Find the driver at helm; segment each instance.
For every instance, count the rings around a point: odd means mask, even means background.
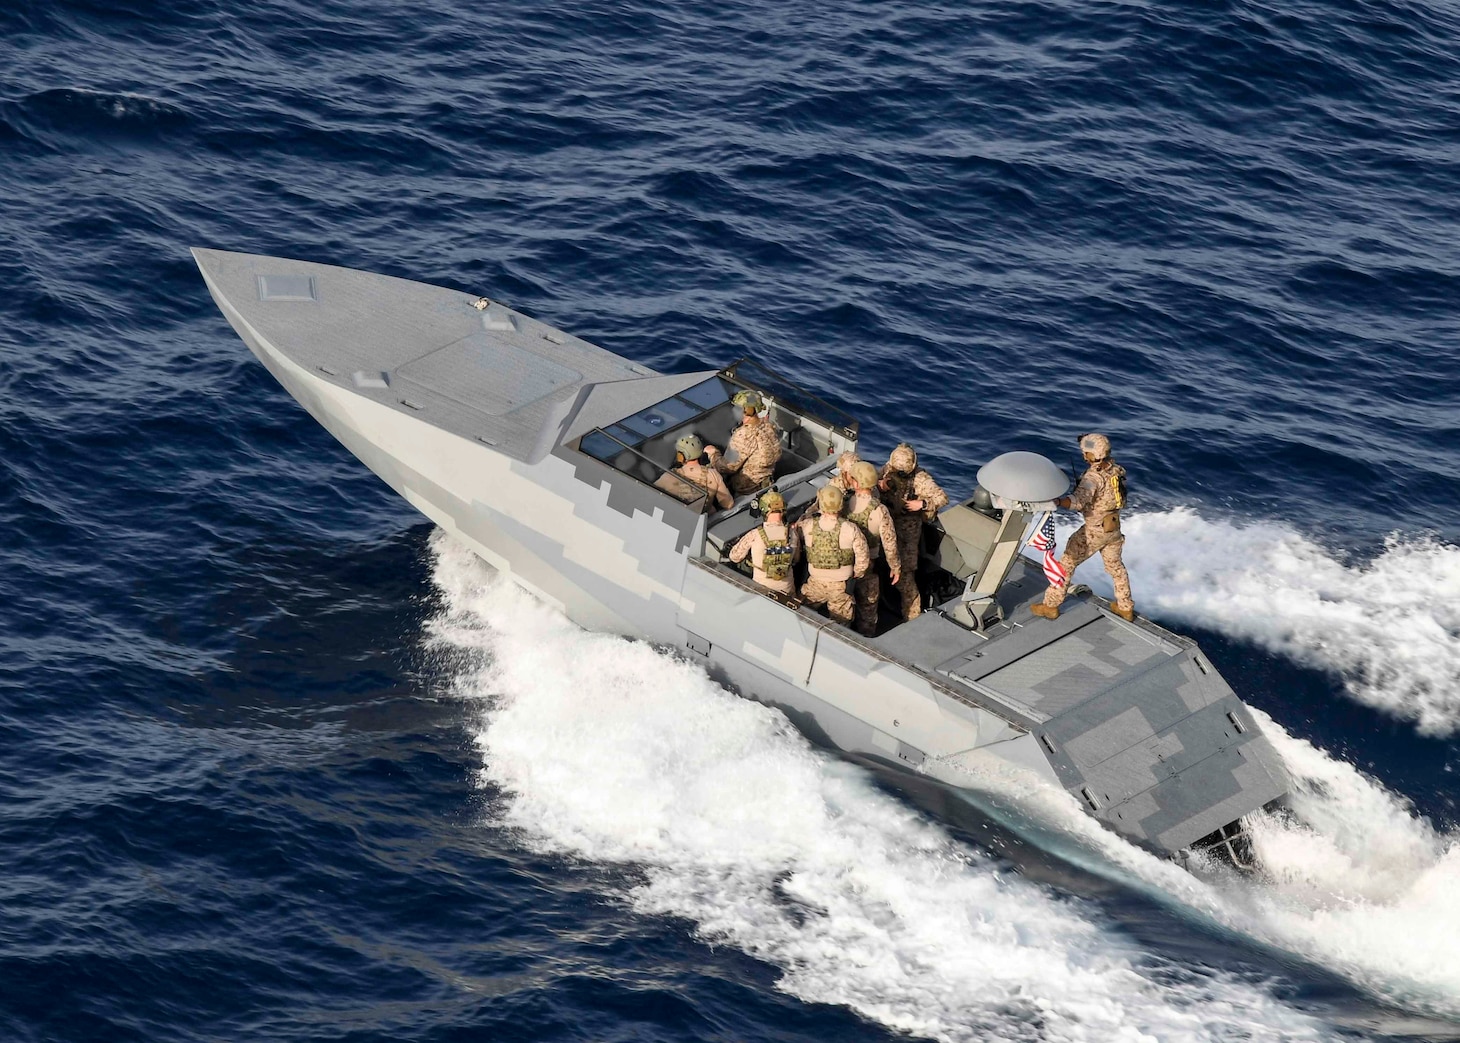
[[[698,435],[689,434],[677,439],[675,465],[672,470],[665,473],[654,483],[656,487],[687,503],[703,500],[702,511],[729,509],[733,504],[733,499],[719,473],[712,465],[712,457]]]
[[[715,469],[729,477],[730,488],[737,495],[758,491],[769,486],[782,452],[779,434],[773,424],[762,415],[767,409],[763,398],[755,391],[743,389],[735,393],[731,400],[740,424],[731,435],[723,455],[713,447],[708,448]]]
[[[1120,511],[1126,504],[1126,472],[1111,456],[1110,440],[1103,434],[1089,433],[1079,436],[1079,445],[1088,467],[1070,495],[1058,501],[1058,506],[1082,512],[1084,524],[1068,539],[1061,563],[1065,578],[1047,589],[1042,601],[1030,607],[1034,615],[1053,620],[1067,594],[1070,581],[1077,566],[1098,552],[1113,581],[1115,597],[1111,610],[1128,621],[1135,617],[1128,574],[1122,560],[1123,535],[1120,528]]]

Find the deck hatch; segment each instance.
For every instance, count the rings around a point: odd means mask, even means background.
[[[1166,659],[1169,653],[1137,631],[1121,627],[1108,618],[1101,618],[979,678],[980,683],[1039,718],[1056,718],[1096,694],[1144,671],[1153,659]]]
[[[277,301],[310,302],[317,301],[316,284],[313,276],[305,275],[258,275],[257,280],[259,299],[263,301]]]
[[[562,388],[578,384],[583,374],[526,349],[481,333],[471,335],[399,367],[394,374],[401,384],[411,384],[489,415],[500,416],[543,398]]]

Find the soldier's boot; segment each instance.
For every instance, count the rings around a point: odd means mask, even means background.
[[[1046,619],[1053,620],[1057,619],[1059,612],[1058,607],[1051,606],[1041,603],[1032,604],[1030,610],[1032,614]]]
[[[1136,614],[1134,610],[1133,606],[1126,606],[1112,605],[1112,611],[1117,615],[1129,622],[1133,622]]]

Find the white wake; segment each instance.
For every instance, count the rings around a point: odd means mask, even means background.
[[[1404,1009],[1452,1021],[1460,1017],[1460,836],[1438,831],[1406,801],[1353,767],[1288,734],[1259,710],[1253,712],[1292,776],[1291,814],[1258,815],[1249,823],[1261,871],[1250,876],[1213,863],[1194,865],[1191,873],[1130,844],[1085,813],[1068,793],[1029,777],[1007,773],[970,775],[970,783],[1021,807],[1051,847],[1085,867],[1137,887],[1204,923],[1252,938],[1337,973],[1376,997]]]
[[[728,694],[697,668],[641,644],[581,630],[497,578],[468,552],[437,533],[434,577],[447,606],[433,625],[435,639],[470,663],[457,675],[460,693],[480,704],[484,783],[505,793],[501,820],[541,850],[639,869],[641,882],[622,896],[636,911],[684,917],[705,940],[731,944],[781,969],[780,988],[808,1001],[842,1004],[891,1028],[939,1039],[1160,1040],[1319,1039],[1327,1030],[1253,984],[1156,960],[1106,923],[1097,909],[1017,877],[1011,878],[898,801],[875,789],[860,770],[812,750],[778,713]]]
[[[1338,673],[1354,698],[1401,719],[1412,720],[1425,734],[1448,735],[1460,728],[1460,549],[1429,538],[1390,537],[1381,553],[1370,562],[1350,563],[1284,524],[1269,522],[1236,523],[1205,518],[1189,508],[1131,515],[1122,526],[1127,534],[1124,553],[1138,610],[1157,619],[1203,626],[1245,639],[1309,665]],[[1079,568],[1077,578],[1109,597],[1111,587],[1098,556]],[[1065,525],[1060,535],[1060,549],[1074,525]]]

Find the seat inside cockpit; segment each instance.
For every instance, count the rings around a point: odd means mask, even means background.
[[[601,426],[583,435],[577,447],[583,452],[651,486],[675,463],[675,443],[686,434],[697,434],[705,444],[724,449],[738,422],[732,396],[743,388],[760,392],[767,404],[767,418],[778,430],[783,452],[775,470],[774,484],[784,492],[808,482],[812,474],[829,468],[837,453],[855,446],[857,422],[753,362],[744,359],[720,373],[611,424]],[[740,498],[726,514],[736,513],[749,508],[749,496]],[[718,551],[713,535],[719,524],[712,527],[712,549]]]

